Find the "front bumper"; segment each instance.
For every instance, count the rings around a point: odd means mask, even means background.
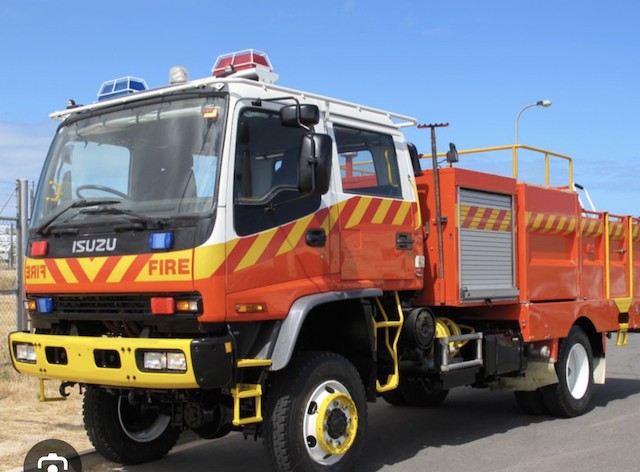
[[[21,373],[41,378],[114,387],[164,389],[218,388],[231,385],[233,379],[234,357],[231,338],[226,336],[191,339],[101,337],[52,335],[15,332],[9,335],[9,349],[14,367]],[[145,351],[183,352],[186,360],[186,371],[160,372],[145,370],[141,359]],[[17,359],[15,345],[25,343],[33,345],[35,360],[26,361]]]

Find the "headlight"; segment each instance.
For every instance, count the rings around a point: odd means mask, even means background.
[[[148,371],[169,372],[186,372],[187,368],[186,356],[183,352],[167,351],[145,351],[143,354],[143,361],[142,365],[143,369]]]
[[[149,370],[162,370],[166,369],[166,353],[160,352],[144,352],[144,369]]]
[[[30,343],[14,343],[14,351],[16,360],[20,362],[35,363],[36,361],[36,355],[35,346]]]
[[[186,363],[186,358],[183,352],[167,352],[167,369],[170,370],[185,372],[187,370]]]

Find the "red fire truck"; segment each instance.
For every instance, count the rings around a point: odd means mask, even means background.
[[[459,153],[511,152],[515,174],[509,177],[460,168],[453,146],[444,165],[422,170],[419,151],[403,137],[402,129],[418,125],[414,118],[275,85],[276,76],[265,53],[250,50],[219,57],[211,77],[189,81],[183,69],[174,69],[170,86],[148,90],[143,80],[127,77],[103,84],[98,102],[83,106],[73,104],[51,116],[61,121],[43,168],[31,222],[24,274],[30,331],[11,333],[9,341],[13,364],[21,373],[59,382],[62,396],[75,384],[84,395],[84,423],[91,442],[108,460],[128,464],[154,460],[168,453],[184,429],[211,440],[237,430],[262,439],[273,468],[280,471],[352,470],[364,445],[368,404],[381,397],[395,405],[433,406],[442,402],[453,387],[470,386],[512,390],[524,412],[571,417],[588,412],[594,383],[605,382],[605,336],[617,332],[618,344],[626,344],[626,332],[640,328],[640,219],[584,210],[573,187],[572,164],[569,157],[520,145]],[[517,179],[518,151],[539,153],[546,168],[547,184],[535,185]],[[550,185],[551,160],[566,163],[568,178],[562,187]]]

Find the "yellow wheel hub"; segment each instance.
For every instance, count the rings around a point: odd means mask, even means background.
[[[358,416],[356,406],[351,398],[348,394],[340,392],[334,392],[323,399],[319,407],[318,411],[316,427],[316,437],[318,441],[318,445],[329,454],[334,455],[340,455],[346,453],[352,445],[355,439],[358,425]]]

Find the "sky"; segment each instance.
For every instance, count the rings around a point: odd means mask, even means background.
[[[459,150],[511,144],[515,142],[515,117],[523,107],[541,100],[552,100],[553,106],[528,108],[519,119],[519,142],[573,157],[575,180],[587,188],[598,210],[640,216],[640,147],[635,141],[640,125],[640,2],[629,0],[594,1],[590,0],[437,0],[324,0],[320,2],[284,1],[149,0],[100,2],[68,0],[3,0],[0,4],[0,198],[1,215],[13,215],[16,206],[11,196],[16,179],[37,180],[57,123],[48,118],[49,113],[64,108],[68,98],[84,104],[94,101],[101,82],[126,75],[144,78],[151,87],[166,85],[170,66],[186,65],[192,78],[206,77],[219,54],[250,48],[266,51],[279,77],[278,84],[416,117],[420,123],[450,123],[438,131],[438,149],[444,151],[452,141]],[[430,132],[413,128],[404,130],[422,153],[430,153]],[[526,181],[543,167],[542,160],[522,155],[520,179]],[[554,185],[566,184],[566,169],[552,167]],[[509,159],[505,153],[482,160],[492,166]],[[481,161],[462,156],[460,166]]]

